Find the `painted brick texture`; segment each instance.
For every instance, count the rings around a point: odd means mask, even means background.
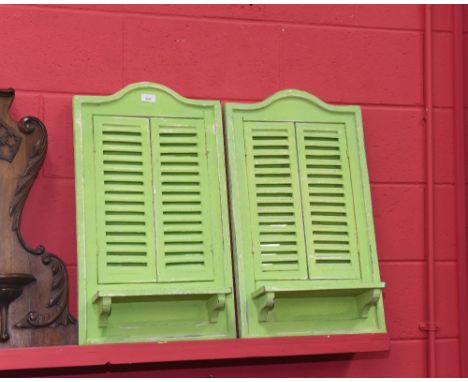
[[[44,120],[49,131],[49,149],[44,166],[27,202],[22,225],[25,237],[32,245],[41,243],[68,262],[70,275],[72,312],[76,313],[76,253],[72,110],[71,102],[73,94],[110,94],[133,82],[146,81],[161,83],[188,97],[247,102],[261,100],[282,89],[291,87],[303,89],[330,103],[362,105],[376,231],[382,278],[388,285],[384,293],[387,322],[392,342],[391,352],[385,353],[295,359],[171,365],[114,371],[121,376],[209,376],[369,377],[373,376],[422,377],[426,375],[426,334],[419,330],[419,323],[425,321],[427,312],[425,245],[425,148],[423,38],[424,9],[421,5],[284,6],[270,5],[183,6],[165,5],[105,5],[33,6],[0,6],[3,35],[0,46],[3,53],[0,86],[18,88],[13,116],[35,115]],[[434,84],[435,178],[437,321],[441,328],[437,335],[437,376],[459,376],[457,276],[455,221],[453,94],[453,65],[452,6],[434,6]]]

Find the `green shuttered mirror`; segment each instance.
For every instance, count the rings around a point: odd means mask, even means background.
[[[240,333],[242,337],[249,337],[386,332],[381,294],[384,284],[380,281],[372,217],[371,202],[360,111],[357,106],[332,106],[303,91],[284,90],[257,104],[226,103],[225,110],[232,220],[231,226],[235,249],[237,297]]]
[[[78,242],[80,343],[100,343],[236,337],[236,331],[226,192],[223,137],[219,102],[187,99],[162,86],[148,83],[131,85],[111,96],[75,96],[74,101],[74,124]]]

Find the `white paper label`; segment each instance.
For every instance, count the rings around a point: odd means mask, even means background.
[[[141,102],[154,103],[156,102],[156,96],[153,94],[141,94]]]

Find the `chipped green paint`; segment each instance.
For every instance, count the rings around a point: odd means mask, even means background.
[[[236,336],[226,189],[223,136],[221,126],[220,102],[187,99],[160,85],[149,83],[132,84],[112,96],[74,96],[74,125],[78,249],[80,344],[147,341],[162,341],[178,339],[231,338]]]
[[[232,229],[236,267],[236,286],[240,335],[244,337],[257,337],[303,335],[320,335],[386,332],[381,291],[384,285],[380,282],[360,108],[356,106],[332,106],[303,91],[285,89],[260,103],[248,104],[226,103],[225,108]]]

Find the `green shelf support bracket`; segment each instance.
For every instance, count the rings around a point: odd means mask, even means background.
[[[252,296],[256,302],[257,307],[259,316],[259,322],[267,322],[268,320],[269,312],[273,310],[275,305],[275,292],[267,292],[263,290],[258,290],[252,294]]]
[[[220,311],[224,310],[225,309],[226,301],[226,295],[224,294],[218,294],[209,298],[207,302],[208,315],[210,323],[214,323],[218,322],[218,318]]]
[[[112,297],[106,296],[107,297],[102,297],[97,293],[93,298],[93,303],[94,303],[98,304],[99,316],[99,320],[98,325],[101,329],[107,327],[108,323],[108,319],[112,311]]]
[[[377,305],[378,302],[381,296],[381,289],[373,289],[363,293],[357,297],[357,301],[359,308],[360,313],[360,317],[367,320],[371,307]]]

